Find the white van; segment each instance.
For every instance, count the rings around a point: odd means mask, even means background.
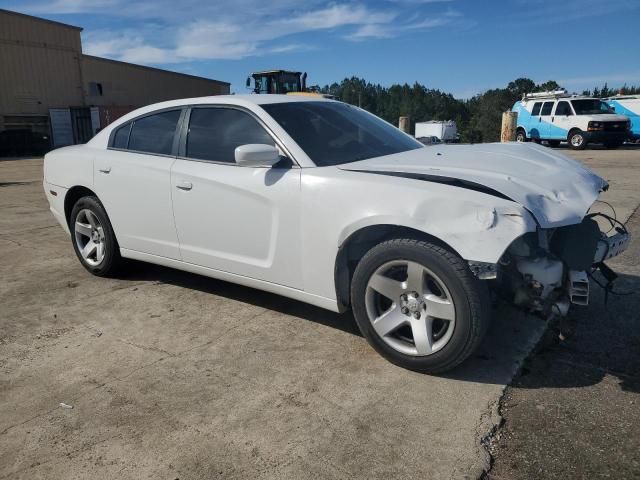
[[[558,146],[561,141],[567,141],[571,148],[579,150],[583,149],[590,143],[602,143],[608,148],[618,148],[630,135],[630,119],[626,116],[617,114],[610,108],[608,104],[597,98],[583,96],[569,95],[564,89],[551,92],[543,92],[524,95],[522,100],[515,103],[511,110],[518,113],[516,136],[516,140],[521,142],[531,140],[536,141],[547,140],[551,146]]]
[[[630,140],[636,142],[640,142],[640,95],[618,95],[604,100],[608,102],[608,104],[616,113],[625,115],[629,117],[631,122],[631,135]]]

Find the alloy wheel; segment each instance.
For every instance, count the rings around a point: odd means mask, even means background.
[[[76,216],[74,225],[75,235],[75,240],[77,248],[85,262],[92,266],[97,266],[104,260],[106,247],[105,243],[106,241],[103,227],[95,213],[88,209],[81,209]]]
[[[456,311],[453,299],[447,287],[440,277],[432,271],[419,263],[407,260],[396,260],[385,263],[377,269],[369,279],[365,295],[365,304],[368,317],[375,331],[385,343],[397,351],[410,356],[428,356],[440,350],[451,340],[455,326]]]
[[[574,134],[571,138],[571,145],[574,147],[581,147],[584,141],[583,135],[579,134]]]

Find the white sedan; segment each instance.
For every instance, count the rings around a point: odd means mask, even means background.
[[[340,102],[312,97],[269,95],[239,95],[184,99],[144,107],[125,116],[104,129],[86,144],[59,149],[45,155],[44,188],[53,214],[69,234],[81,265],[96,276],[114,275],[126,258],[164,265],[276,293],[338,312],[351,308],[362,333],[378,352],[401,367],[438,373],[453,368],[470,355],[478,345],[490,319],[490,289],[516,304],[544,315],[566,313],[570,303],[587,304],[588,274],[596,263],[621,251],[629,238],[623,227],[607,238],[587,212],[607,183],[584,166],[554,151],[532,144],[497,144],[424,147],[421,143],[366,111]]]

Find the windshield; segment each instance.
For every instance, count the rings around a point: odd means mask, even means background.
[[[298,144],[317,166],[336,165],[423,148],[422,144],[380,119],[358,108],[339,102],[288,102],[263,105],[261,107],[270,114]]]
[[[571,100],[576,115],[602,114],[613,113],[612,109],[604,102],[596,99],[582,99],[578,100]]]
[[[300,81],[298,75],[284,73],[278,76],[278,80],[280,89],[280,93],[295,92],[300,92]]]

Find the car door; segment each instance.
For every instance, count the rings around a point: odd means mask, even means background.
[[[562,100],[557,103],[552,120],[553,127],[550,133],[550,138],[561,140],[566,140],[570,129],[574,121],[572,108],[569,102],[564,100]]]
[[[539,123],[540,139],[549,139],[551,134],[551,126],[552,112],[555,102],[556,101],[545,101],[543,104],[540,112]]]
[[[273,137],[253,113],[228,106],[203,106],[190,109],[181,136],[180,155],[172,167],[171,178],[174,213],[183,261],[210,268],[288,286],[301,287],[300,204],[300,168],[287,158],[272,168],[241,166],[235,163],[234,153],[236,147],[246,144],[266,144],[277,145]]]
[[[182,108],[161,111],[145,115],[127,123],[112,132],[108,149],[97,153],[94,162],[94,187],[108,214],[121,248],[174,259],[180,259],[180,250],[172,211],[171,192],[171,167],[177,155],[179,125],[184,112]]]

